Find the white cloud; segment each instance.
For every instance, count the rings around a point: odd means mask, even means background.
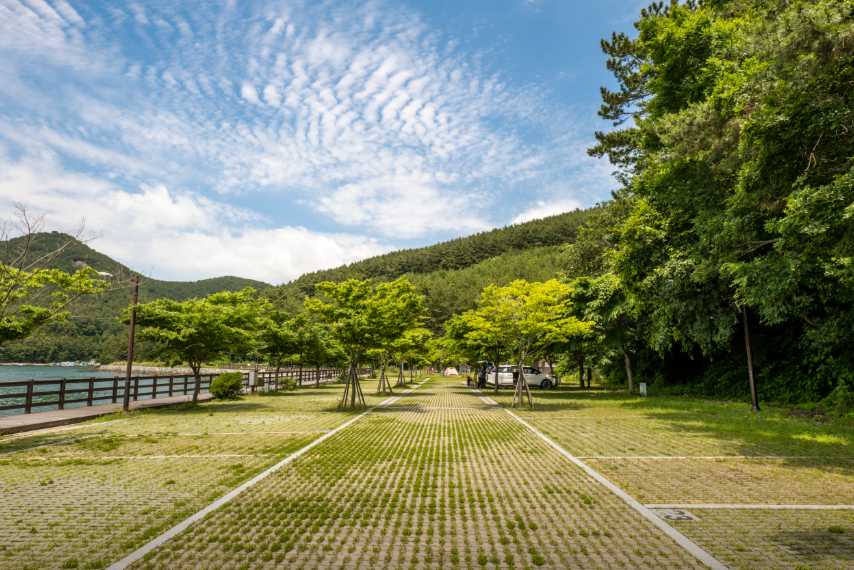
[[[260,102],[257,90],[252,84],[247,82],[243,82],[240,92],[242,98],[251,103],[255,104],[259,104]]]
[[[582,208],[582,204],[578,200],[570,199],[555,199],[553,200],[539,200],[531,206],[513,218],[512,223],[515,224],[543,218]]]
[[[456,234],[467,233],[488,228],[488,223],[472,213],[476,209],[468,196],[455,194],[451,191],[443,191],[432,185],[427,176],[390,176],[360,183],[345,185],[319,201],[318,210],[329,215],[339,223],[354,226],[371,226],[380,234],[409,238],[431,232],[444,231]]]
[[[256,215],[194,194],[171,191],[162,185],[142,186],[136,191],[128,191],[99,179],[65,172],[55,157],[47,156],[14,161],[0,154],[0,210],[11,211],[14,203],[23,203],[34,215],[43,217],[47,229],[74,231],[84,222],[88,233],[98,236],[89,245],[134,269],[158,278],[188,280],[223,275],[236,275],[276,283],[291,280],[306,272],[339,265],[388,251],[389,246],[369,237],[343,233],[316,232],[297,226],[267,228],[261,226]]]

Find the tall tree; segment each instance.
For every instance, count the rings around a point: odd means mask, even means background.
[[[783,397],[789,390],[820,397],[851,377],[852,359],[843,339],[854,330],[854,300],[850,286],[850,212],[854,158],[854,48],[854,4],[849,0],[741,0],[655,3],[636,21],[637,37],[617,34],[602,45],[619,88],[603,90],[602,116],[614,122],[618,129],[600,134],[591,154],[608,157],[620,170],[632,211],[625,220],[614,258],[614,271],[648,324],[645,341],[662,354],[684,353],[710,362],[732,353],[742,335],[746,378],[753,378],[752,347],[779,357],[760,359],[760,375]],[[767,373],[779,360],[787,363],[774,374]]]
[[[275,370],[277,379],[283,365],[295,352],[296,340],[292,325],[286,312],[277,309],[267,300],[259,301],[258,311],[260,316],[257,329],[258,351]]]
[[[533,408],[533,401],[524,373],[524,367],[528,359],[538,357],[559,346],[565,346],[575,338],[590,334],[594,323],[579,320],[572,314],[570,296],[572,290],[570,286],[554,279],[544,282],[528,282],[524,280],[517,280],[504,287],[490,285],[483,291],[476,310],[462,315],[449,324],[448,334],[464,351],[473,354],[486,350],[500,342],[517,365],[517,377],[512,406],[522,405],[525,400],[529,406]]]
[[[0,253],[0,344],[29,337],[36,329],[50,322],[64,321],[69,315],[69,308],[74,301],[82,296],[100,293],[107,288],[108,282],[87,266],[72,273],[50,268],[50,262],[75,240],[70,239],[49,251],[34,254],[32,246],[35,235],[40,231],[42,221],[32,219],[24,208],[20,206],[16,222],[5,222],[0,228],[0,241],[4,248]],[[9,241],[10,237],[17,234],[15,241]]]
[[[154,349],[160,357],[171,363],[184,362],[190,367],[195,378],[193,402],[197,402],[201,384],[200,372],[202,365],[228,355],[238,355],[253,350],[257,341],[255,332],[259,324],[259,317],[253,289],[248,288],[238,292],[219,292],[206,297],[179,301],[160,299],[137,306],[136,317],[141,336],[155,342]]]
[[[358,368],[370,349],[386,348],[408,328],[418,323],[423,311],[424,298],[405,277],[376,285],[366,280],[349,279],[340,283],[322,282],[316,286],[319,295],[305,299],[306,309],[320,321],[327,324],[333,336],[346,352],[349,367],[340,407],[352,407],[364,406],[365,402],[358,376]],[[391,391],[391,386],[385,386],[383,391]]]

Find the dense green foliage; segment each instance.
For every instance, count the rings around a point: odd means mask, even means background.
[[[49,323],[24,340],[4,344],[0,349],[0,362],[48,362],[94,359],[104,362],[125,359],[128,332],[119,319],[129,303],[131,293],[128,282],[131,270],[70,236],[57,232],[34,234],[29,255],[32,260],[39,259],[71,242],[47,262],[47,268],[73,273],[88,268],[113,275],[103,293],[77,299],[67,307],[72,318]],[[235,291],[250,286],[260,290],[268,288],[268,284],[241,278],[227,276],[191,282],[174,282],[143,278],[140,284],[140,301],[145,302],[160,298],[179,300],[205,296],[221,291]],[[19,248],[23,237],[0,243],[0,262],[8,262]],[[137,348],[140,359],[150,359],[154,357],[147,342],[142,341]]]
[[[779,400],[817,400],[854,385],[854,354],[849,345],[854,329],[854,224],[854,3],[850,0],[717,0],[651,5],[636,23],[637,38],[616,34],[602,45],[619,86],[616,90],[603,89],[602,115],[622,127],[599,135],[593,154],[607,156],[620,170],[625,187],[596,226],[582,230],[567,256],[568,263],[586,274],[584,311],[597,318],[610,353],[632,353],[642,380],[684,385],[727,396],[746,393],[745,327],[751,336],[760,392]]]
[[[500,255],[545,246],[556,246],[572,241],[578,228],[589,216],[591,210],[579,210],[492,230],[421,248],[396,251],[332,269],[309,273],[279,288],[278,294],[285,299],[298,299],[313,294],[315,285],[324,281],[342,281],[348,278],[390,280],[403,275],[424,274],[463,269]]]
[[[194,402],[198,398],[201,366],[227,356],[232,360],[240,360],[255,349],[260,318],[254,290],[248,288],[238,292],[219,292],[204,298],[195,298],[182,301],[159,299],[140,305],[135,309],[140,338],[152,341],[154,351],[158,358],[170,364],[187,364],[195,376]]]
[[[326,325],[346,356],[349,367],[346,389],[341,401],[341,407],[356,407],[365,404],[360,387],[357,370],[368,357],[378,357],[382,370],[377,392],[392,392],[391,388],[385,377],[385,367],[398,342],[408,333],[413,336],[423,320],[424,298],[407,278],[399,278],[392,281],[376,283],[369,280],[348,279],[341,282],[322,282],[317,285],[317,295],[305,299],[305,308],[308,316]]]
[[[210,387],[210,392],[214,398],[222,400],[230,400],[237,399],[241,394],[243,387],[243,375],[239,372],[228,372],[216,376],[212,381]]]
[[[35,268],[31,269],[0,263],[0,345],[29,337],[34,331],[48,323],[63,321],[69,316],[68,305],[77,297],[94,294],[103,290],[105,284],[93,271],[84,269],[69,273],[56,269]]]
[[[523,365],[535,359],[549,359],[568,352],[592,333],[594,322],[578,320],[573,311],[571,295],[573,290],[571,286],[554,279],[542,282],[530,282],[520,279],[503,286],[489,285],[482,291],[476,308],[456,315],[448,321],[446,328],[447,345],[469,363],[492,358],[496,362],[508,360],[516,364],[520,372],[513,404],[521,404],[523,395],[530,406],[532,402],[523,371]]]

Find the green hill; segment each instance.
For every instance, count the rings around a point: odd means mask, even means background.
[[[68,360],[86,360],[93,359],[107,361],[125,358],[126,328],[118,322],[118,317],[129,304],[130,290],[127,279],[132,273],[131,269],[70,236],[59,232],[34,234],[30,247],[29,259],[36,260],[64,246],[60,253],[42,264],[71,272],[86,265],[100,272],[110,273],[118,285],[98,296],[78,300],[72,308],[73,317],[66,322],[53,324],[40,330],[31,338],[0,347],[0,361],[50,362]],[[231,276],[224,276],[190,282],[168,281],[143,277],[140,284],[140,301],[144,302],[163,297],[179,300],[209,295],[214,292],[252,287],[261,290],[271,287],[263,282]],[[22,237],[0,243],[0,260],[7,262],[21,250],[24,244]],[[141,346],[141,355],[145,356],[145,347]]]
[[[308,273],[279,288],[282,293],[299,292],[304,295],[313,293],[314,284],[323,281],[338,281],[353,277],[360,278],[393,279],[402,275],[429,273],[442,270],[453,270],[466,268],[485,260],[510,252],[517,252],[539,247],[560,245],[574,240],[577,230],[597,208],[578,210],[475,234],[425,247],[400,250],[331,269]]]
[[[285,306],[298,311],[304,297],[313,293],[315,284],[327,280],[337,281],[352,277],[385,280],[407,275],[427,296],[431,327],[438,330],[449,316],[472,306],[483,287],[490,283],[502,284],[517,278],[543,280],[556,275],[561,269],[561,245],[574,241],[577,229],[588,219],[593,210],[580,210],[519,224],[419,248],[396,251],[332,269],[308,273],[289,283],[273,288],[266,283],[230,276],[187,282],[165,281],[143,277],[140,288],[140,302],[162,297],[180,300],[226,290],[238,290],[248,286],[265,291]],[[73,308],[73,318],[45,327],[27,340],[0,346],[0,361],[44,362],[92,359],[110,361],[125,358],[126,330],[117,318],[128,305],[130,291],[127,282],[131,269],[66,234],[53,232],[37,234],[31,246],[31,257],[35,259],[67,244],[60,254],[50,261],[49,266],[69,271],[85,266],[111,274],[120,286],[96,297],[80,299]],[[20,238],[0,243],[0,260],[8,261],[22,245]],[[138,349],[140,359],[146,359],[147,347],[141,342]]]
[[[421,248],[396,251],[332,269],[308,273],[289,283],[279,286],[272,292],[284,306],[297,310],[304,297],[312,294],[317,283],[323,281],[338,281],[350,278],[370,278],[386,280],[406,275],[426,294],[431,327],[438,330],[446,319],[453,314],[472,307],[481,290],[489,283],[504,284],[514,279],[543,280],[555,276],[562,268],[560,258],[560,246],[574,241],[578,229],[597,209],[579,210],[476,234]]]

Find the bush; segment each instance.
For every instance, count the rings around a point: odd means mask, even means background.
[[[243,375],[239,372],[231,372],[221,374],[212,380],[210,389],[211,394],[217,399],[237,399],[241,394],[243,387]]]
[[[845,417],[854,413],[854,390],[851,390],[846,382],[842,381],[838,385],[821,403],[830,413],[838,416]]]

